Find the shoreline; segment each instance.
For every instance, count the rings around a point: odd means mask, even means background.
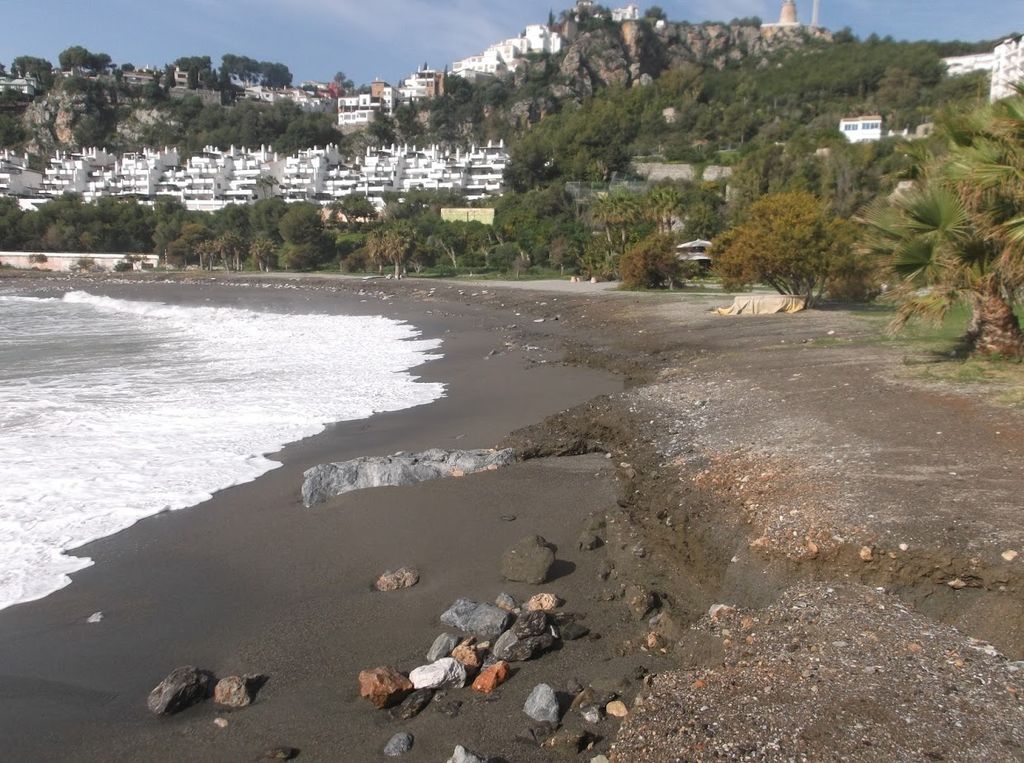
[[[594,398],[521,429],[505,399],[482,409],[510,422],[500,446],[516,448],[525,461],[478,479],[448,480],[341,499],[336,505],[372,518],[373,548],[393,551],[391,567],[412,562],[410,548],[435,562],[416,588],[379,598],[366,591],[379,558],[349,544],[357,526],[338,531],[334,555],[292,563],[308,546],[284,543],[287,574],[271,575],[263,557],[298,528],[273,536],[272,548],[243,559],[271,584],[256,601],[273,621],[251,626],[254,641],[232,640],[239,626],[211,616],[217,630],[194,641],[218,673],[228,645],[236,673],[287,650],[295,652],[249,709],[227,715],[228,728],[214,733],[209,702],[166,723],[143,717],[138,696],[131,721],[109,726],[108,736],[128,734],[116,749],[96,741],[84,759],[168,748],[201,759],[245,759],[263,741],[300,747],[304,760],[379,759],[384,742],[400,729],[417,736],[408,760],[445,761],[458,743],[502,761],[550,760],[567,752],[547,749],[521,709],[529,689],[543,680],[570,697],[588,683],[625,699],[629,716],[590,723],[576,709],[565,713],[556,744],[582,731],[592,743],[577,760],[605,753],[613,762],[733,759],[739,749],[764,759],[1017,760],[1024,757],[1024,660],[1024,577],[1019,507],[1024,417],[954,388],[927,388],[901,380],[901,351],[876,343],[877,327],[853,309],[822,309],[791,316],[721,319],[708,311],[727,295],[582,295],[437,281],[360,282],[297,276],[284,288],[244,275],[231,279],[269,289],[339,291],[473,325],[534,370],[569,365],[616,374],[623,391]],[[432,706],[408,723],[395,722],[355,698],[354,672],[378,665],[415,668],[439,627],[437,616],[457,594],[488,602],[501,589],[521,599],[540,590],[553,591],[591,629],[591,636],[517,666],[511,680],[486,701],[467,689],[448,694],[464,704],[454,719]],[[556,542],[564,573],[542,588],[503,584],[495,568],[507,544],[535,531]],[[346,605],[310,594],[349,561],[359,580],[346,580]],[[580,529],[598,527],[603,546],[585,553],[576,544]],[[0,698],[33,687],[0,681]],[[304,607],[303,614],[281,624],[275,614]],[[280,591],[294,580],[315,581],[301,590]],[[430,507],[431,525],[410,506]],[[325,528],[316,527],[314,548],[324,541]],[[128,702],[117,694],[95,702]]]
[[[109,756],[115,734],[124,753],[171,760],[189,756],[190,745],[171,750],[181,730],[200,724],[227,757],[254,755],[260,748],[284,744],[262,712],[291,715],[295,724],[286,737],[310,759],[329,759],[330,748],[359,737],[362,753],[375,756],[385,741],[367,733],[380,720],[353,697],[357,670],[398,660],[404,649],[407,670],[442,628],[436,617],[459,595],[493,598],[502,588],[497,566],[502,544],[536,531],[570,547],[577,525],[549,529],[525,526],[527,511],[518,507],[516,473],[537,471],[536,465],[517,465],[499,473],[404,488],[360,492],[344,498],[345,510],[334,505],[304,510],[297,496],[303,470],[316,463],[432,447],[490,447],[511,431],[621,385],[606,374],[544,362],[555,350],[506,349],[504,316],[476,309],[460,317],[401,302],[304,289],[242,288],[216,285],[73,283],[73,287],[128,299],[155,298],[177,304],[261,304],[262,309],[335,310],[349,314],[383,314],[412,322],[425,338],[442,337],[444,357],[412,369],[421,380],[448,382],[447,396],[428,405],[327,426],[326,431],[267,456],[284,464],[256,480],[221,491],[199,506],[146,518],[125,531],[77,549],[93,558],[94,565],[73,575],[71,585],[43,599],[0,611],[0,730],[11,753],[30,760],[59,753],[84,761]],[[256,705],[233,715],[240,727],[268,723],[266,740],[241,740],[212,726],[211,706],[169,720],[147,717],[144,696],[173,666],[194,663],[220,672],[262,672],[271,676]],[[568,487],[597,496],[606,492],[606,481],[561,468],[541,469],[528,479],[533,502],[545,504],[538,487],[558,494],[558,504],[569,499]],[[369,594],[366,586],[381,570],[410,563],[421,566],[421,584],[388,600]],[[323,659],[335,638],[352,654],[326,687],[293,652],[309,648]],[[306,741],[297,737],[322,737],[323,718],[302,700],[310,691],[352,718],[352,729],[333,740]],[[415,623],[384,648],[372,625],[374,614]],[[503,524],[491,511],[475,516],[482,488],[520,520]],[[265,624],[276,621],[273,632],[300,621],[325,632],[282,638],[266,633]],[[443,563],[464,543],[489,549],[446,571]],[[414,506],[422,493],[444,518],[424,525]],[[381,524],[372,541],[351,538],[370,521]],[[400,602],[399,612],[360,611],[357,624],[343,625],[353,611],[377,606],[390,611]],[[331,543],[353,555],[333,569]],[[389,547],[387,534],[403,537],[407,549]],[[85,617],[102,610],[103,622],[85,625]],[[461,742],[486,748],[489,735]],[[423,539],[407,537],[409,526],[419,525]],[[426,736],[417,746],[420,753],[433,747]],[[351,513],[358,512],[364,526],[352,526]],[[438,713],[438,728],[453,723]],[[484,589],[478,580],[494,578]]]

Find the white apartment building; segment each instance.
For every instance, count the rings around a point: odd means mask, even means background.
[[[1024,36],[1013,38],[1008,38],[998,45],[993,52],[994,61],[990,94],[990,100],[994,101],[1011,96],[1015,92],[1014,85],[1024,83]]]
[[[995,64],[995,52],[942,58],[942,62],[946,65],[948,76],[959,76],[978,71],[992,72]]]
[[[462,59],[454,63],[451,70],[453,75],[462,76],[472,73],[494,74],[503,69],[514,69],[527,54],[534,53],[558,54],[562,49],[564,41],[561,35],[544,25],[531,25],[526,28],[520,37],[508,39],[490,46],[482,54]]]
[[[116,165],[116,157],[102,149],[93,148],[78,152],[57,152],[45,169],[40,191],[41,196],[53,198],[69,193],[81,194],[88,202],[96,198],[95,194],[105,195],[105,189],[109,186],[107,175]]]
[[[117,194],[123,196],[152,197],[156,195],[159,182],[165,172],[179,165],[181,161],[177,149],[165,148],[159,151],[146,150],[141,153],[124,154],[109,172],[111,176],[107,187],[114,187],[114,178],[116,177]]]
[[[613,9],[611,15],[613,21],[619,22],[639,20],[640,16],[640,9],[636,4],[631,4],[624,7]]]
[[[232,147],[224,151],[210,146],[184,162],[176,149],[149,150],[119,158],[94,148],[77,154],[55,154],[44,175],[27,169],[27,158],[7,152],[0,154],[0,195],[19,196],[19,203],[27,201],[37,204],[68,192],[80,193],[87,202],[106,197],[131,196],[148,203],[160,197],[177,199],[191,211],[215,211],[234,204],[244,204],[274,196],[289,202],[304,201],[327,203],[356,193],[382,204],[383,194],[421,190],[457,190],[473,200],[500,194],[508,155],[503,142],[452,152],[439,147],[393,146],[367,150],[365,155],[346,165],[336,145],[312,148],[283,158],[266,145],[255,150]]]
[[[12,151],[4,149],[0,151],[0,196],[34,196],[38,194],[41,188],[43,180],[43,173],[29,169],[29,160],[27,154],[16,154]]]
[[[852,143],[879,141],[883,136],[882,129],[882,117],[878,115],[871,115],[840,119],[839,129],[847,140]]]
[[[1014,85],[1024,81],[1024,36],[1005,39],[990,53],[943,58],[949,76],[957,76],[977,71],[986,71],[991,74],[990,101],[996,101],[1014,94]]]

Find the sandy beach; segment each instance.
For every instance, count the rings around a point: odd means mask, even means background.
[[[154,299],[174,303],[255,306],[265,310],[385,314],[410,320],[428,337],[443,337],[443,357],[416,370],[423,379],[448,383],[447,397],[427,406],[337,425],[276,455],[284,466],[251,483],[223,491],[201,506],[148,519],[124,532],[81,548],[96,564],[74,576],[73,584],[45,599],[0,611],[0,731],[7,757],[20,760],[70,759],[231,760],[257,759],[265,748],[291,744],[310,760],[373,760],[394,731],[408,725],[417,737],[412,760],[443,760],[457,743],[524,760],[513,740],[526,719],[518,709],[535,683],[589,670],[600,641],[580,640],[536,663],[526,663],[500,696],[486,699],[465,689],[458,718],[427,711],[411,723],[395,723],[357,696],[357,672],[386,663],[415,668],[442,627],[437,617],[460,595],[490,602],[502,590],[524,598],[539,589],[502,582],[498,563],[504,548],[525,534],[539,533],[558,546],[562,577],[550,584],[574,611],[586,611],[595,567],[574,545],[584,518],[614,502],[609,461],[598,456],[516,465],[503,471],[416,486],[360,492],[312,510],[301,507],[301,472],[316,463],[434,447],[490,447],[509,432],[622,385],[608,373],[536,361],[558,351],[508,349],[500,339],[515,318],[479,308],[457,316],[406,303],[309,290],[154,284],[100,285],[88,290],[129,299]],[[167,720],[154,718],[145,707],[145,695],[168,671],[192,663],[219,674],[262,673],[270,677],[254,706],[232,714],[208,703]],[[369,587],[379,572],[405,564],[418,566],[423,580],[412,589],[386,595]],[[215,716],[230,720],[225,731],[213,726]],[[85,621],[98,610],[105,616],[97,625]]]
[[[908,375],[904,349],[880,342],[877,317],[846,307],[751,319],[711,315],[728,296],[702,293],[634,294],[536,284],[533,289],[427,280],[390,282],[280,276],[269,279],[183,278],[174,283],[25,279],[25,289],[83,288],[124,297],[294,310],[366,312],[404,318],[444,341],[444,358],[417,369],[424,379],[449,383],[449,396],[430,405],[335,426],[282,452],[283,467],[195,508],[156,517],[81,550],[97,562],[58,594],[0,612],[0,728],[6,756],[19,760],[257,760],[268,747],[294,746],[303,760],[382,761],[384,744],[398,730],[415,735],[410,761],[446,761],[460,743],[496,761],[589,760],[604,753],[614,763],[690,760],[1024,760],[1024,536],[1019,523],[1024,417],[1012,407],[993,405],[969,385],[936,385]],[[443,628],[437,617],[460,595],[488,602],[503,590],[521,599],[540,591],[554,592],[591,632],[529,662],[515,663],[512,678],[491,697],[455,689],[409,721],[396,721],[357,696],[358,671],[384,664],[411,671]],[[513,446],[524,460],[494,473],[356,493],[308,511],[298,501],[301,470],[324,461],[432,447],[487,447]],[[167,719],[146,710],[145,695],[170,669],[188,664],[225,674],[262,672],[270,678],[251,707],[229,712],[208,701]],[[541,681],[559,690],[563,704],[588,684],[622,697],[629,717],[587,721],[577,708],[563,713],[562,729],[586,735],[581,751],[546,747],[522,709],[528,693]],[[535,532],[557,545],[557,576],[541,587],[502,582],[499,563],[506,546]],[[422,580],[411,589],[381,595],[369,588],[378,573],[408,563],[420,568]],[[581,551],[576,541],[596,517],[603,523],[600,549]]]

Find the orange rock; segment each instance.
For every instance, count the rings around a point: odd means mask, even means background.
[[[872,561],[873,557],[873,549],[868,546],[863,546],[859,552],[859,556],[862,561],[867,562]]]
[[[474,681],[472,685],[472,690],[483,693],[490,693],[507,680],[510,671],[509,664],[505,661],[500,661],[481,672]]]
[[[479,669],[482,663],[482,657],[479,648],[475,644],[475,639],[467,639],[460,643],[451,653],[451,657],[464,665],[468,670],[475,671]]]
[[[698,679],[692,683],[692,688],[696,690],[702,689],[706,687],[706,683],[703,679]]]
[[[562,604],[562,600],[555,595],[550,593],[539,593],[531,597],[524,606],[525,611],[550,611],[555,609]]]
[[[378,708],[385,708],[401,702],[414,688],[410,680],[392,667],[378,667],[373,669],[361,671],[358,676],[360,696],[364,697],[369,700]]]

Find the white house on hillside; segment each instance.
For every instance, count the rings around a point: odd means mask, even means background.
[[[638,20],[640,17],[640,10],[638,6],[634,4],[630,4],[625,7],[613,9],[611,15],[613,21],[618,22]]]
[[[1004,40],[996,47],[993,54],[995,59],[992,78],[990,97],[992,101],[1003,99],[1015,93],[1014,85],[1024,83],[1024,36]]]
[[[841,119],[839,125],[840,130],[849,142],[854,143],[877,141],[882,138],[882,117],[877,115]]]
[[[538,53],[557,54],[563,49],[563,39],[561,35],[544,25],[529,25],[520,37],[508,39],[490,46],[482,54],[462,59],[453,63],[451,74],[459,76],[470,76],[474,73],[493,74],[502,69],[514,69],[527,54]]]

